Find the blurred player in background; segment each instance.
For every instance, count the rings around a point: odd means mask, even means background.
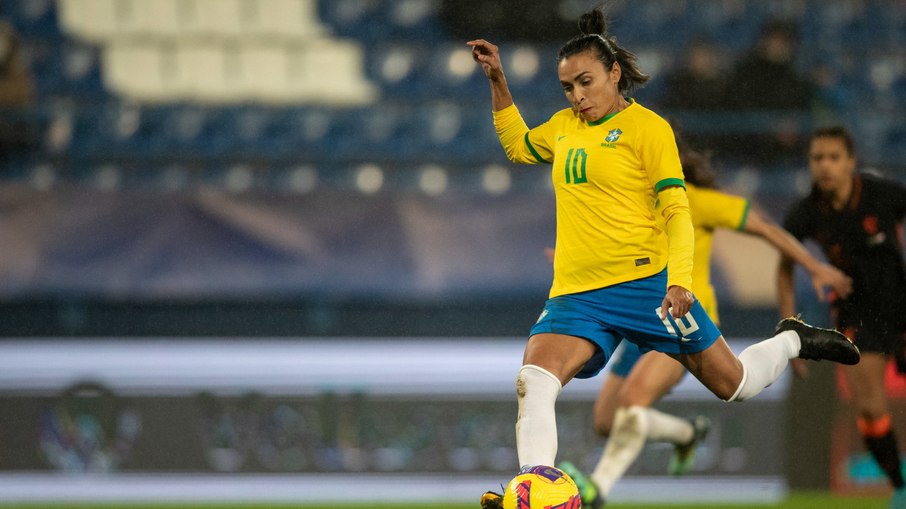
[[[675,450],[667,470],[672,475],[685,475],[694,465],[696,447],[707,433],[710,422],[705,416],[698,416],[690,421],[649,408],[678,384],[686,372],[682,365],[663,353],[652,351],[643,355],[634,343],[626,341],[622,352],[614,359],[610,372],[603,383],[594,407],[594,429],[600,436],[609,437],[603,454],[590,476],[585,476],[573,463],[563,462],[558,466],[570,475],[581,489],[584,507],[598,508],[602,506],[614,484],[618,481],[641,452],[646,441],[674,443]],[[828,287],[841,296],[851,292],[851,280],[840,271],[815,259],[800,242],[773,222],[752,209],[748,199],[718,191],[715,178],[707,155],[689,149],[678,139],[680,154],[694,228],[695,249],[693,259],[692,286],[695,295],[715,324],[719,323],[717,300],[710,278],[710,257],[714,231],[719,228],[735,230],[763,238],[784,255],[802,265],[810,274],[818,298],[824,302]],[[635,427],[612,428],[615,413],[632,411],[640,417],[632,422]]]
[[[755,396],[779,377],[791,358],[827,359],[855,365],[859,359],[859,350],[838,331],[815,328],[791,318],[779,322],[776,336],[751,346],[736,357],[692,292],[693,227],[678,153],[671,126],[663,119],[626,96],[649,79],[637,66],[635,56],[607,34],[604,14],[596,9],[583,14],[578,24],[582,33],[563,45],[558,56],[558,76],[571,108],[561,110],[540,126],[529,130],[515,105],[502,68],[498,47],[482,39],[467,42],[489,81],[495,127],[507,155],[515,163],[551,163],[557,206],[557,232],[553,283],[548,302],[531,331],[516,382],[518,409],[516,436],[519,465],[554,465],[557,451],[555,403],[562,387],[573,378],[597,375],[624,337],[639,345],[642,351],[659,350],[679,361],[710,390],[724,401],[741,401]],[[640,418],[638,412],[629,411],[616,414],[613,427],[629,426]],[[484,507],[499,507],[501,498],[489,492],[481,501]]]
[[[843,126],[818,129],[811,137],[808,158],[813,184],[811,193],[793,206],[788,212],[784,224],[787,230],[799,239],[814,238],[830,262],[853,279],[853,292],[847,296],[841,295],[832,300],[832,315],[836,325],[863,351],[862,362],[844,370],[858,412],[857,423],[867,448],[889,478],[895,490],[890,508],[906,509],[906,493],[897,443],[885,394],[885,373],[889,358],[893,356],[900,373],[906,373],[906,357],[904,353],[906,333],[906,272],[903,261],[901,225],[906,209],[906,187],[897,182],[856,171],[856,155],[852,135]],[[791,313],[795,308],[793,261],[787,256],[782,258],[778,279],[780,313]],[[800,372],[805,373],[805,366],[793,366]]]

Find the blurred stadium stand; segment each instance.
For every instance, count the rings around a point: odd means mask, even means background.
[[[550,274],[541,250],[554,241],[547,172],[515,167],[507,163],[491,126],[486,82],[463,43],[462,27],[481,26],[483,11],[462,9],[457,23],[449,18],[457,3],[426,0],[11,0],[0,3],[0,15],[15,26],[39,95],[31,106],[4,108],[2,117],[26,122],[37,135],[36,148],[0,154],[0,235],[8,249],[0,276],[0,306],[9,311],[0,335],[93,334],[523,334],[546,295]],[[675,0],[609,1],[614,32],[655,78],[636,97],[657,109],[664,76],[687,42],[704,34],[716,40],[728,62],[751,46],[764,19],[779,16],[794,21],[799,29],[798,65],[805,74],[821,69],[823,108],[797,120],[802,134],[821,122],[844,121],[857,135],[862,162],[892,176],[906,176],[906,6],[903,2]],[[587,2],[565,1],[545,20],[551,31],[514,29],[533,9],[503,11],[500,23],[473,35],[502,44],[510,85],[528,123],[538,123],[565,104],[553,73],[557,48]],[[795,195],[804,191],[802,160],[764,169],[716,156],[725,188],[752,196],[778,219]],[[765,132],[778,118],[770,114],[663,112],[678,120],[688,134]],[[771,324],[770,294],[751,303],[735,296],[731,283],[718,266],[716,277],[726,323]]]

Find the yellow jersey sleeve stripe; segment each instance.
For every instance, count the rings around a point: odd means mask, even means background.
[[[658,182],[655,186],[655,191],[659,193],[662,189],[672,186],[677,186],[681,187],[685,190],[685,184],[683,179],[677,178],[667,178]]]
[[[745,205],[742,213],[740,222],[737,228],[737,231],[744,231],[746,224],[751,203],[747,198],[745,201]]]
[[[545,161],[542,157],[537,151],[532,144],[529,138],[530,132],[526,132],[524,138],[526,146],[538,162],[545,163],[550,163],[550,161]]]

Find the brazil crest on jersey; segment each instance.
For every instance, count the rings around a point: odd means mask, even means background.
[[[586,122],[569,108],[553,115],[546,123],[528,130],[514,105],[494,113],[495,125],[507,155],[515,163],[550,163],[557,204],[557,234],[554,267],[554,281],[549,296],[582,292],[649,276],[660,272],[667,264],[667,238],[656,207],[657,193],[667,186],[683,186],[683,175],[672,129],[664,119],[633,101],[624,110],[595,122]]]

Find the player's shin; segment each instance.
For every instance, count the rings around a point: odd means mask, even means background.
[[[728,401],[744,401],[757,395],[765,388],[771,385],[782,373],[788,364],[790,359],[798,356],[799,344],[798,337],[793,331],[784,331],[771,338],[761,341],[743,350],[738,357],[744,368],[744,376],[735,394]]]
[[[532,465],[554,465],[557,449],[557,435],[555,411],[555,403],[561,389],[560,381],[556,376],[541,367],[533,365],[525,365],[520,369],[516,382],[518,409],[516,428],[517,453],[520,467]]]
[[[648,425],[645,408],[637,406],[620,408],[616,410],[612,431],[607,441],[603,455],[591,475],[592,480],[597,484],[599,492],[605,499],[616,481],[621,478],[632,463],[639,455],[646,441]]]

